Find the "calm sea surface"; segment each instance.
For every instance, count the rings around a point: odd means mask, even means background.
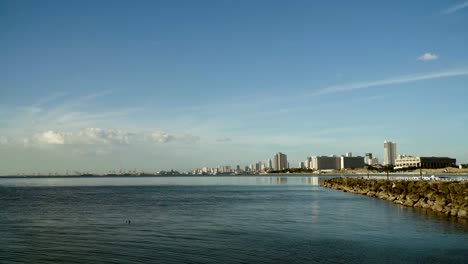
[[[0,179],[0,263],[287,263],[468,263],[468,225],[418,210],[398,206],[386,201],[318,187],[319,178],[298,176],[278,177],[265,176],[212,177],[80,178]]]

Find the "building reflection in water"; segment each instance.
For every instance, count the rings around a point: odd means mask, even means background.
[[[290,184],[294,185],[297,184],[302,185],[306,185],[319,186],[319,177],[288,177],[282,176],[284,177],[270,177],[269,179],[270,183],[275,184]]]

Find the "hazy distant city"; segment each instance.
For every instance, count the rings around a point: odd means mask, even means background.
[[[280,152],[273,155],[273,158],[263,161],[254,162],[248,165],[219,165],[216,167],[204,167],[198,168],[188,171],[180,171],[176,169],[171,170],[157,171],[129,170],[121,169],[111,170],[107,173],[80,172],[76,171],[63,174],[50,172],[45,174],[39,173],[32,174],[26,176],[112,176],[177,175],[218,175],[229,174],[233,175],[240,174],[260,174],[285,172],[289,169],[296,169],[295,172],[311,173],[334,172],[351,172],[358,169],[391,167],[392,169],[402,171],[419,168],[432,169],[449,168],[467,168],[467,164],[457,164],[456,159],[451,157],[417,156],[406,154],[398,154],[397,149],[397,142],[385,141],[383,144],[383,162],[379,162],[378,158],[374,157],[373,153],[367,153],[354,156],[352,152],[347,152],[341,155],[319,155],[306,157],[304,161],[298,162],[298,164],[291,164],[288,160],[287,154]]]

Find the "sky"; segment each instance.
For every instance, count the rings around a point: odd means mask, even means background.
[[[287,155],[292,167],[309,156],[351,153],[355,156],[370,152],[382,160],[384,139],[396,142],[398,154],[454,157],[458,163],[468,163],[468,0],[380,1],[223,1],[8,1],[0,0],[0,174],[64,172],[106,172],[117,169],[156,171],[172,169],[183,170],[221,165],[247,165],[270,158],[279,150]]]

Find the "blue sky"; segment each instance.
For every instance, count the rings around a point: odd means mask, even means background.
[[[0,174],[73,170],[102,172],[117,168],[153,170],[166,169],[185,169],[222,164],[245,165],[270,158],[278,150],[288,154],[292,165],[312,155],[341,154],[351,150],[356,156],[371,152],[382,158],[384,139],[396,141],[399,154],[452,156],[460,162],[468,163],[468,88],[468,1],[452,1],[136,1],[0,1]]]

